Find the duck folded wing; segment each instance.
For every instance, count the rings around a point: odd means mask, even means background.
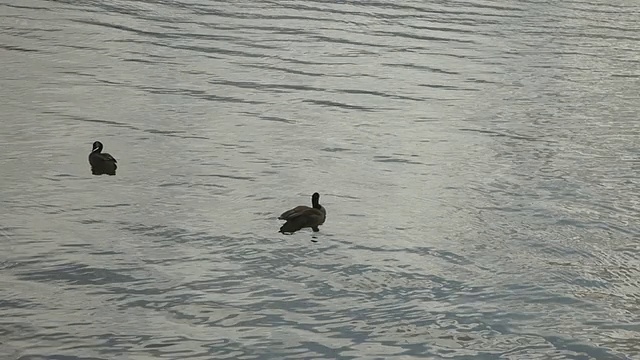
[[[105,161],[109,161],[116,162],[118,161],[111,155],[107,153],[101,153],[97,155],[101,156],[99,157]]]
[[[317,231],[317,226],[324,222],[324,214],[318,210],[311,208],[307,208],[306,210],[296,213],[294,213],[286,219],[286,223],[280,228],[280,232],[287,233],[292,233],[297,231],[303,228],[309,227],[314,228],[314,231]]]
[[[294,208],[287,211],[286,211],[279,216],[278,219],[283,220],[287,220],[292,219],[301,215],[306,211],[310,210],[314,210],[314,209],[307,206],[298,206]]]

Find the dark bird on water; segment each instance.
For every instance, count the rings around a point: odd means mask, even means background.
[[[88,158],[91,166],[91,170],[93,175],[100,175],[105,174],[112,175],[116,175],[117,163],[116,159],[111,155],[107,153],[102,153],[103,145],[100,141],[95,141],[93,144],[93,148]]]
[[[303,228],[310,227],[314,232],[318,232],[319,230],[318,226],[324,224],[326,217],[326,211],[324,207],[318,203],[320,195],[317,192],[312,195],[312,207],[304,206],[298,206],[281,214],[278,219],[282,220],[286,220],[286,223],[281,227],[279,232],[284,234],[287,233],[291,234]]]

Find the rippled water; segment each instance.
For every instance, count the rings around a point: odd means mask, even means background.
[[[413,359],[640,359],[640,120],[640,6],[637,1],[338,1],[88,0],[80,1],[4,0],[0,5],[0,169],[0,354],[2,359]],[[277,215],[295,205],[309,204],[312,192],[318,191],[329,216],[317,235],[306,229],[292,236],[279,235]],[[119,160],[118,176],[91,176],[87,156],[95,139]]]

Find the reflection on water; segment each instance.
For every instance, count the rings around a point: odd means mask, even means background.
[[[637,26],[638,4],[577,1],[559,4],[528,2],[317,1],[240,2],[124,0],[83,2],[32,0],[9,0],[0,5],[1,82],[0,225],[0,352],[12,359],[305,359],[309,358],[632,359],[640,357],[640,232],[638,82],[640,39]],[[331,213],[317,234],[306,228],[289,237],[278,234],[280,212],[308,198],[316,190]],[[87,170],[87,153],[96,138],[118,159],[118,176],[92,176]]]

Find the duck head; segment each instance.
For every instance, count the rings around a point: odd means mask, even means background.
[[[99,153],[101,152],[103,148],[103,144],[99,141],[95,141],[93,144],[92,152],[96,152]]]

